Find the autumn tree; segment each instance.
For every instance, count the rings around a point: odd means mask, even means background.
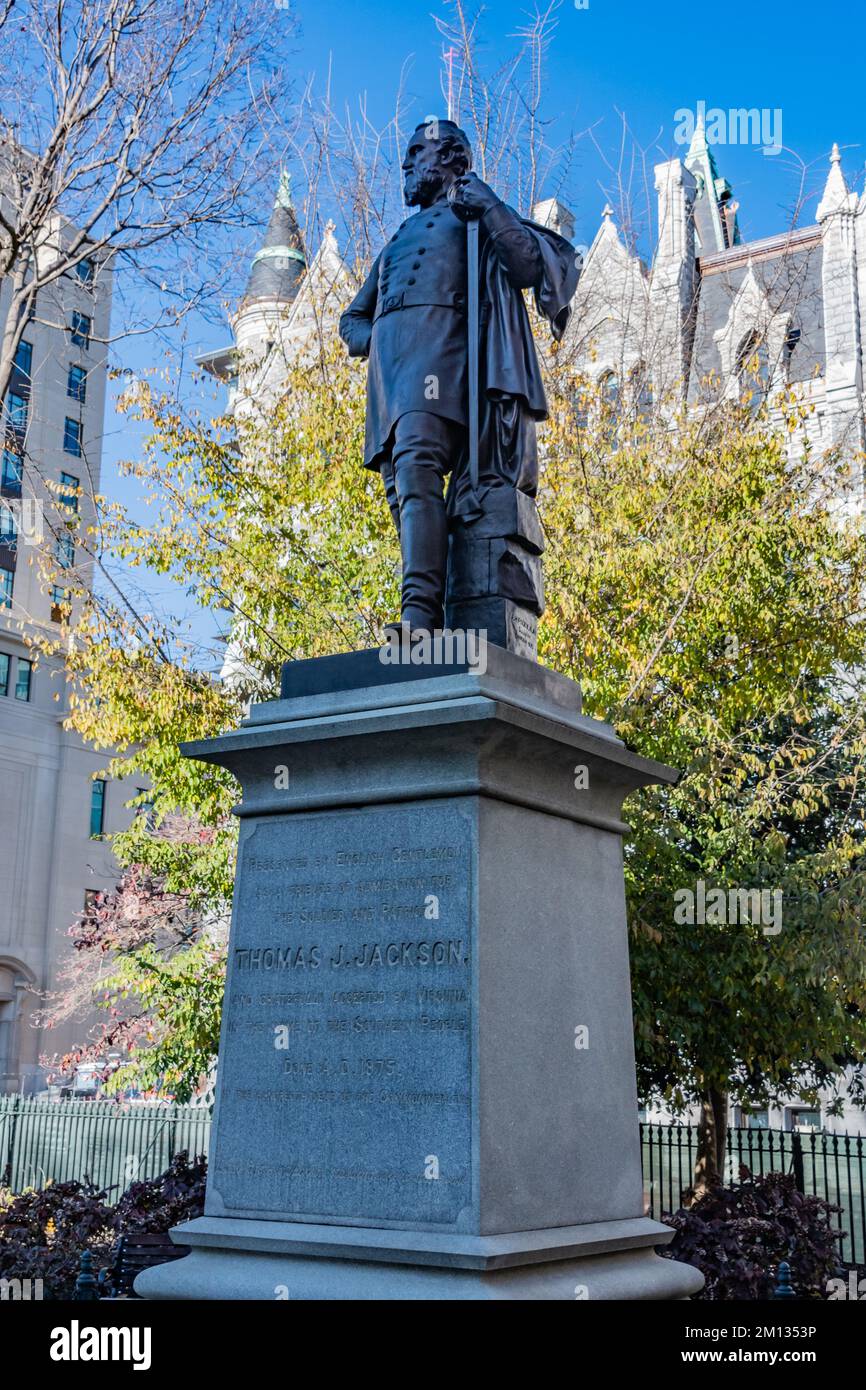
[[[677,787],[651,789],[635,799],[627,862],[640,1091],[678,1109],[695,1102],[701,1107],[697,1186],[714,1181],[723,1167],[728,1100],[753,1108],[791,1096],[814,1102],[822,1086],[839,1096],[844,1068],[853,1066],[852,1096],[862,1100],[862,1066],[866,1053],[866,958],[858,908],[863,889],[864,738],[863,623],[864,546],[861,528],[842,519],[854,464],[810,448],[805,428],[810,411],[795,392],[754,412],[752,402],[724,403],[710,382],[702,407],[670,415],[662,401],[648,416],[638,395],[611,405],[581,396],[581,385],[566,369],[553,373],[555,408],[548,440],[544,517],[548,533],[546,651],[549,663],[583,681],[586,708],[610,719],[630,746],[683,770]],[[676,913],[677,901],[707,890],[764,890],[780,904],[778,926],[743,915]]]
[[[135,296],[117,317],[116,334],[170,323],[224,285],[223,236],[247,222],[265,115],[281,87],[274,54],[292,37],[291,14],[282,10],[275,28],[273,3],[263,0],[31,0],[0,15],[0,272],[5,288],[0,336],[0,400],[5,397],[16,352],[31,315],[51,323],[50,297],[43,293],[65,275],[85,276],[97,287],[107,265],[119,280],[122,298],[128,278],[134,280]],[[145,308],[147,286],[159,291]]]

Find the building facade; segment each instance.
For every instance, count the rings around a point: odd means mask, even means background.
[[[655,394],[678,390],[693,406],[708,398],[737,398],[747,382],[752,394],[774,397],[787,386],[795,388],[799,398],[813,408],[808,425],[809,442],[818,450],[839,447],[854,457],[864,446],[863,345],[866,328],[866,196],[849,192],[836,145],[814,223],[749,242],[742,242],[730,186],[720,175],[700,121],[685,159],[660,163],[654,170],[657,199],[657,239],[650,266],[625,246],[608,206],[586,258],[573,305],[571,339],[580,369],[611,392],[627,390],[630,382],[648,382]]]
[[[36,309],[26,327],[3,411],[2,479],[0,483],[0,829],[0,1093],[33,1093],[45,1087],[41,1057],[61,1055],[81,1039],[69,1029],[46,1030],[33,1023],[44,992],[54,990],[70,947],[67,934],[90,892],[114,888],[118,870],[103,836],[128,823],[130,788],[93,779],[107,760],[62,727],[68,700],[63,662],[38,660],[30,643],[40,631],[55,635],[68,597],[62,584],[44,585],[37,560],[41,547],[49,550],[60,571],[90,579],[87,561],[68,522],[78,517],[85,526],[94,517],[94,498],[99,488],[107,379],[107,350],[111,305],[111,268],[90,259],[39,293]],[[0,284],[0,322],[8,311],[9,287]],[[72,230],[60,224],[54,234],[66,236]]]

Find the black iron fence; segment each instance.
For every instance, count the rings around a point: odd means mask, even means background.
[[[88,1178],[116,1199],[134,1181],[156,1177],[167,1168],[174,1154],[185,1149],[193,1156],[208,1153],[211,1113],[204,1107],[72,1099],[55,1102],[0,1095],[0,1186],[18,1192],[53,1181]],[[792,1172],[801,1191],[818,1195],[843,1209],[838,1221],[846,1235],[841,1249],[846,1263],[866,1264],[866,1136],[763,1129],[730,1129],[727,1138],[726,1181],[737,1182],[741,1165],[758,1175],[771,1171]],[[697,1147],[697,1127],[692,1125],[641,1123],[641,1141],[645,1207],[655,1218],[678,1209],[691,1182]]]
[[[756,1128],[728,1130],[725,1181],[737,1183],[742,1165],[756,1175],[774,1171],[793,1173],[799,1191],[820,1196],[843,1210],[836,1221],[847,1237],[840,1243],[845,1263],[866,1264],[866,1137],[817,1131],[786,1131]],[[641,1123],[641,1133],[645,1208],[657,1218],[682,1206],[682,1195],[691,1183],[697,1148],[697,1127],[692,1125]]]
[[[149,1103],[69,1099],[56,1102],[7,1096],[0,1098],[0,1185],[15,1193],[53,1181],[89,1179],[99,1187],[111,1190],[111,1200],[117,1200],[132,1182],[156,1177],[168,1167],[175,1153],[185,1149],[193,1156],[207,1153],[211,1119],[208,1108]]]

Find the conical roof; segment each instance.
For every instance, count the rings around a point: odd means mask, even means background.
[[[281,176],[277,194],[262,247],[253,258],[243,301],[266,300],[289,304],[294,300],[306,267],[301,237],[292,203],[289,175],[284,172]]]

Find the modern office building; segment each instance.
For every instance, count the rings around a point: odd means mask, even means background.
[[[99,490],[107,379],[107,345],[111,305],[110,266],[86,259],[72,272],[41,292],[18,351],[13,377],[3,406],[2,475],[0,482],[0,849],[0,1092],[29,1094],[43,1089],[45,1074],[39,1057],[61,1055],[81,1039],[69,1028],[46,1031],[33,1025],[42,992],[54,990],[70,947],[67,935],[89,892],[114,888],[118,872],[104,835],[129,821],[123,804],[135,790],[94,778],[107,760],[63,728],[67,694],[62,662],[38,660],[30,642],[39,631],[55,632],[67,594],[62,584],[44,586],[37,561],[40,546],[53,552],[59,568],[89,578],[88,562],[67,522],[77,513],[85,524],[94,514],[94,496]],[[5,321],[10,295],[8,284],[0,284],[0,323]],[[65,237],[73,230],[60,223],[55,235]]]

